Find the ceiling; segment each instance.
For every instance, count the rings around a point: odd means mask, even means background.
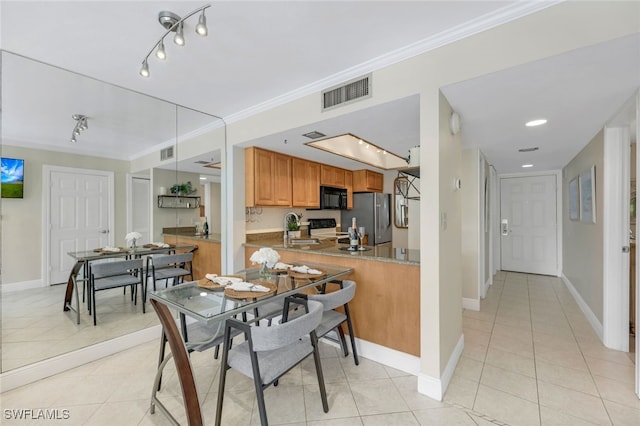
[[[201,39],[192,32],[198,16],[188,19],[185,30],[186,46],[179,48],[166,40],[168,59],[162,63],[150,57],[150,79],[138,75],[141,61],[165,31],[157,22],[158,11],[169,10],[182,16],[206,3],[185,1],[29,2],[3,0],[0,4],[1,49],[39,61],[39,64],[13,56],[3,62],[3,142],[126,159],[159,149],[176,136],[175,103],[190,108],[181,110],[181,132],[215,124],[220,116],[228,120],[248,114],[279,99],[332,86],[375,66],[375,61],[437,38],[454,40],[452,34],[469,34],[491,26],[495,16],[515,18],[553,4],[537,2],[433,1],[384,2],[230,1],[215,2],[207,11],[209,36]],[[640,39],[636,36],[546,59],[443,88],[443,92],[462,119],[464,146],[479,146],[500,173],[519,171],[523,158],[516,148],[539,146],[540,150],[526,158],[536,164],[534,170],[558,169],[566,164],[640,86]],[[301,135],[314,129],[331,136],[351,132],[405,158],[410,148],[419,144],[418,100],[415,96],[253,141],[257,145],[351,169],[364,165],[301,145],[309,140]],[[89,129],[70,147],[74,113],[89,115]],[[200,157],[183,161],[179,169],[196,171],[195,160],[210,161],[217,153],[204,153]],[[522,122],[543,114],[550,122],[541,128],[525,129]]]

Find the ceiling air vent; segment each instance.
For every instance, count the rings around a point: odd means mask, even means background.
[[[161,160],[162,161],[170,159],[174,157],[174,147],[172,146],[169,147],[161,150],[160,154]]]
[[[328,89],[322,92],[322,109],[323,111],[342,105],[347,104],[360,99],[371,97],[371,75],[369,75],[350,81],[339,86]]]

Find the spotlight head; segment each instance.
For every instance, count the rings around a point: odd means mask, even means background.
[[[195,28],[196,33],[199,35],[204,37],[208,35],[208,29],[206,23],[206,19],[205,12],[204,9],[199,17],[199,21]]]
[[[150,74],[148,64],[146,59],[145,59],[139,72],[141,76],[146,77],[144,78],[149,77]]]
[[[162,39],[158,45],[156,52],[156,57],[161,60],[165,60],[166,58],[166,53],[163,40]]]
[[[70,141],[73,143],[76,143],[76,139],[75,136],[73,136]]]
[[[174,37],[174,42],[176,45],[183,46],[185,45],[185,41],[183,33],[183,23],[179,23],[178,26],[176,33]]]

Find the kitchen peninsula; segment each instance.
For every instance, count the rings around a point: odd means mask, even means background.
[[[204,278],[205,274],[210,273],[221,274],[221,234],[195,235],[195,227],[186,227],[184,228],[163,228],[163,241],[168,244],[183,245],[194,245],[197,247],[193,254],[193,279],[196,280]]]
[[[245,245],[245,265],[251,265],[249,258],[253,252],[262,247],[271,247],[280,254],[282,263],[305,262],[348,267],[353,269],[353,273],[343,279],[350,279],[357,282],[356,296],[349,304],[356,338],[415,356],[420,356],[420,267],[418,250],[399,249],[388,246],[370,246],[368,251],[351,252],[340,249],[347,246],[328,240],[320,240],[319,244],[295,245],[283,244],[282,238],[271,238],[257,239],[253,236]]]

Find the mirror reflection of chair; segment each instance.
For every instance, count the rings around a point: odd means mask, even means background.
[[[151,256],[147,256],[147,281],[150,277],[153,283],[153,290],[156,291],[156,281],[164,280],[167,288],[169,279],[173,279],[173,286],[183,281],[185,276],[189,276],[193,281],[192,263],[193,257],[193,252],[187,253]]]
[[[256,392],[261,424],[268,425],[264,396],[264,390],[313,353],[324,413],[329,411],[315,329],[320,324],[323,308],[321,303],[293,298],[288,298],[285,304],[282,323],[266,327],[258,327],[229,318],[226,323],[224,349],[222,357],[215,426],[221,425],[224,392],[227,370],[231,367],[246,376],[253,379]],[[306,306],[305,313],[287,322],[288,303],[298,303]],[[245,333],[246,341],[229,349],[234,328]]]
[[[97,321],[96,316],[96,292],[121,287],[131,286],[132,290],[131,298],[137,305],[137,286],[140,285],[142,296],[141,295],[143,313],[145,313],[146,291],[144,284],[143,267],[143,263],[142,259],[129,260],[99,263],[91,265],[90,279],[89,283],[90,289],[89,293],[91,310],[93,315],[94,327]]]
[[[355,338],[348,303],[355,295],[356,285],[355,281],[349,280],[335,281],[342,288],[333,292],[321,294],[297,295],[297,297],[304,297],[310,300],[321,302],[324,308],[322,320],[316,331],[318,337],[325,337],[330,331],[334,330],[338,333],[340,340],[340,344],[345,357],[348,356],[348,352],[342,324],[346,322],[348,329],[355,364],[359,365],[359,360],[355,343]],[[340,312],[334,309],[342,307],[344,312]]]

